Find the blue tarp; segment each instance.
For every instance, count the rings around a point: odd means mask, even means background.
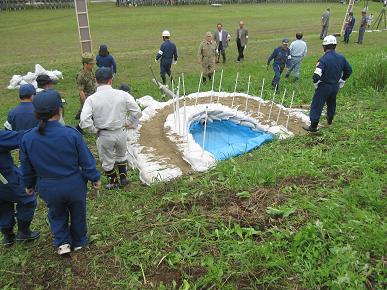
[[[239,125],[227,120],[220,121],[213,121],[212,123],[208,123],[206,131],[206,140],[204,149],[212,154],[216,160],[225,160],[231,158],[231,157],[240,155],[250,151],[273,139],[272,135],[266,133],[254,131],[252,129],[245,126]],[[195,141],[201,146],[203,145],[203,141],[204,127],[198,122],[194,122],[190,127],[190,132],[193,136]]]

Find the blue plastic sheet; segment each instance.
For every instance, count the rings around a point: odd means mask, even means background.
[[[240,155],[250,151],[273,139],[272,135],[258,131],[253,131],[252,129],[245,126],[239,125],[227,120],[220,121],[215,121],[207,123],[206,138],[204,149],[212,154],[216,160],[225,160],[231,158],[231,157]],[[194,140],[201,146],[203,145],[204,126],[198,122],[194,122],[190,127],[190,132],[193,136]]]

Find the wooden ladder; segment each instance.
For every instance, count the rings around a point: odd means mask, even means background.
[[[353,11],[353,7],[355,2],[355,0],[349,0],[349,1],[346,13],[344,19],[343,24],[341,29],[340,34],[343,34],[345,28],[348,22],[349,18],[349,13]]]
[[[81,51],[82,53],[87,52],[92,52],[92,41],[90,31],[89,21],[88,17],[87,0],[74,0],[75,4],[75,8],[77,20],[79,36],[80,41]]]

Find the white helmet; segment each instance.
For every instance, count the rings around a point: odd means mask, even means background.
[[[162,37],[170,37],[170,32],[168,30],[164,30],[162,33]]]
[[[323,45],[328,45],[332,44],[337,45],[337,41],[336,37],[332,35],[330,35],[326,36],[323,40]]]

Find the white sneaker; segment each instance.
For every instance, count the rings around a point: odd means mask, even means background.
[[[67,254],[71,252],[71,248],[70,244],[64,244],[58,247],[58,255],[62,255]]]

